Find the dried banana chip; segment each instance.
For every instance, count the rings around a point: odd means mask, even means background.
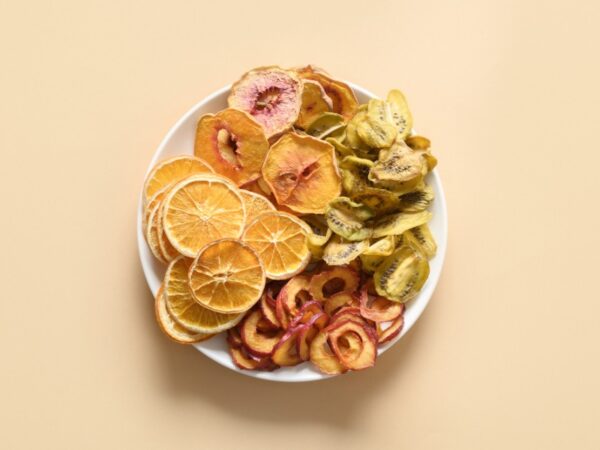
[[[425,224],[431,219],[432,215],[428,210],[415,213],[398,213],[389,215],[377,220],[373,228],[373,231],[371,237],[375,238],[393,235],[399,235],[412,228]]]
[[[404,303],[414,298],[421,289],[428,277],[429,273],[429,265],[427,259],[416,249],[409,245],[403,245],[391,255],[387,257],[376,269],[373,277],[375,288],[378,294],[384,296],[390,300]]]
[[[323,255],[323,260],[329,265],[342,265],[350,263],[369,247],[369,239],[353,242],[349,242],[343,239],[338,236],[334,236],[326,246]]]

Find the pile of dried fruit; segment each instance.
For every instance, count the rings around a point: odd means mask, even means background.
[[[428,139],[412,134],[412,117],[402,92],[391,90],[386,100],[374,99],[360,106],[350,86],[310,66],[287,70],[275,66],[252,69],[233,85],[226,109],[199,118],[193,156],[180,156],[158,163],[147,177],[143,193],[144,205],[143,226],[147,242],[156,259],[169,265],[155,303],[157,319],[165,334],[179,343],[195,343],[227,330],[227,340],[234,363],[244,370],[269,370],[310,360],[322,373],[333,374],[370,367],[376,362],[377,346],[394,338],[402,330],[404,304],[416,296],[429,276],[429,259],[435,255],[436,245],[428,226],[434,194],[424,178],[436,165]]]

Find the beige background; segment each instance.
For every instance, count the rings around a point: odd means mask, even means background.
[[[595,1],[374,1],[357,3],[325,1],[214,2],[192,1],[85,2],[0,2],[0,183],[3,203],[0,227],[2,310],[0,317],[0,448],[9,449],[323,448],[436,449],[600,449],[599,256],[600,252],[598,198],[600,191],[598,20],[600,8]],[[136,204],[146,166],[165,132],[191,105],[255,65],[297,65],[312,62],[381,94],[398,86],[408,95],[419,131],[433,139],[446,192],[450,216],[450,237],[445,270],[430,306],[414,329],[370,371],[319,383],[292,385],[259,382],[223,369],[193,350],[167,342],[154,323],[152,301],[138,262],[135,234]]]

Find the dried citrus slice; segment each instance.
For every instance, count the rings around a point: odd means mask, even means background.
[[[207,244],[222,238],[236,238],[240,237],[245,224],[245,208],[242,198],[233,184],[213,175],[197,175],[188,178],[172,188],[165,201],[163,216],[163,226],[169,240],[175,249],[184,256],[195,257],[200,249]]]
[[[154,256],[161,262],[166,263],[167,259],[160,248],[159,239],[158,216],[161,203],[156,204],[150,212],[145,232],[145,238],[149,248]]]
[[[265,272],[258,254],[249,245],[234,239],[223,239],[210,243],[200,250],[189,271],[189,286],[196,301],[207,308],[222,313],[237,313],[246,311],[260,299],[266,282]]]
[[[201,159],[193,156],[178,156],[157,163],[148,175],[143,189],[144,203],[147,203],[157,192],[175,184],[191,175],[202,173],[212,173],[213,170],[208,163]]]
[[[310,227],[293,215],[278,211],[262,213],[247,226],[242,239],[256,251],[262,261],[268,278],[277,280],[290,278],[304,269],[309,262],[311,253],[308,247],[307,235],[311,233]]]
[[[271,202],[264,196],[260,194],[243,189],[240,189],[239,192],[244,202],[245,207],[246,211],[246,224],[248,224],[252,221],[259,215],[265,212],[272,211],[276,210]]]
[[[173,320],[166,307],[164,292],[164,285],[161,285],[155,299],[155,312],[157,321],[161,329],[168,337],[176,342],[183,344],[189,344],[199,342],[211,338],[215,334],[195,333],[190,331]]]
[[[337,161],[334,147],[330,144],[310,136],[304,136],[294,133],[287,133],[272,145],[266,157],[262,170],[264,179],[272,191],[279,205],[287,206],[294,211],[302,214],[315,213],[323,213],[330,201],[339,196],[341,191],[341,177],[337,168]]]
[[[170,188],[167,187],[155,193],[148,201],[143,207],[142,226],[144,233],[146,233],[148,222],[150,215],[154,208],[162,202],[166,196]]]
[[[214,114],[207,114],[201,117],[197,127],[194,153],[208,162],[215,171],[229,178],[239,185],[253,181],[259,177],[263,161],[269,147],[267,139],[261,125],[253,119],[251,115],[236,109],[229,108]]]
[[[163,223],[164,201],[159,204],[157,212],[153,218],[156,222],[156,226],[157,232],[158,242],[160,250],[164,257],[167,262],[171,261],[180,255],[180,254],[173,246],[170,242],[164,230]]]
[[[221,314],[208,309],[197,303],[193,296],[189,286],[188,277],[190,266],[192,261],[183,257],[179,257],[171,262],[165,275],[165,296],[166,308],[173,319],[180,325],[193,332],[200,333],[217,333],[235,326],[242,318],[243,314]]]

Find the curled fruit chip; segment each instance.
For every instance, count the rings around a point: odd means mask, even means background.
[[[393,253],[396,247],[396,240],[395,236],[391,235],[374,241],[363,253],[363,255],[372,256],[388,256]]]
[[[343,265],[349,263],[355,259],[364,251],[369,247],[369,240],[357,241],[350,242],[344,240],[338,236],[334,236],[325,247],[323,259],[328,265]]]
[[[391,146],[398,134],[397,128],[391,123],[386,103],[382,100],[376,99],[371,99],[368,104],[368,108],[366,114],[366,119],[358,124],[356,130],[362,141],[371,147],[378,148],[385,148]]]
[[[271,354],[275,346],[283,334],[283,330],[276,328],[260,330],[259,324],[264,318],[260,310],[255,310],[246,316],[240,328],[240,335],[242,340],[248,349],[254,354],[260,356],[267,356]]]
[[[346,128],[346,142],[350,148],[358,151],[359,150],[366,154],[370,154],[370,149],[368,145],[364,142],[358,133],[358,128],[361,123],[366,122],[367,118],[367,113],[366,108],[361,107],[354,116],[349,121]]]
[[[330,144],[310,136],[304,136],[294,133],[287,133],[272,145],[266,157],[262,170],[263,177],[275,196],[278,204],[288,207],[292,210],[301,214],[318,213],[323,213],[328,204],[341,193],[341,178],[337,168],[337,162],[334,149]]]
[[[328,137],[324,140],[332,145],[333,145],[336,151],[338,158],[342,158],[346,156],[350,156],[354,155],[354,151],[348,146],[343,143],[343,141],[338,138]],[[345,138],[345,131],[344,136]]]
[[[372,211],[360,204],[355,203],[345,197],[340,197],[328,205],[325,214],[326,220],[330,229],[339,236],[352,241],[361,241],[370,237],[372,233],[372,229],[364,223],[374,215]]]
[[[331,229],[329,228],[325,219],[322,215],[307,215],[302,217],[302,220],[308,224],[311,230],[311,232],[308,237],[309,243],[311,245],[317,246],[321,246],[325,245],[331,236]]]
[[[310,355],[310,346],[312,341],[319,331],[327,325],[328,317],[323,311],[312,316],[307,323],[302,326],[297,338],[297,350],[298,354],[303,361],[309,360]]]
[[[320,302],[314,300],[310,300],[302,305],[292,319],[290,323],[290,327],[296,326],[296,325],[309,323],[314,316],[323,313],[323,309]]]
[[[229,351],[235,365],[242,370],[264,370],[269,371],[278,368],[273,363],[269,357],[260,357],[252,355],[244,346],[238,347],[234,347],[230,346]]]
[[[371,169],[369,173],[369,180],[376,184],[392,189],[396,191],[409,189],[417,184],[422,179],[423,158],[417,153],[401,142],[396,142],[388,149],[384,149],[380,151],[378,160]]]
[[[420,212],[430,207],[434,199],[434,192],[432,188],[427,185],[423,185],[415,190],[407,193],[399,197],[399,208],[404,212]]]
[[[349,305],[353,304],[355,302],[355,298],[353,294],[349,292],[338,292],[325,300],[324,305],[324,309],[325,313],[331,316],[340,308]]]
[[[370,187],[366,187],[361,190],[352,194],[351,197],[354,201],[358,202],[371,209],[377,217],[390,213],[399,211],[401,207],[401,202],[397,195],[385,189]]]
[[[318,82],[311,80],[303,80],[302,101],[300,112],[295,125],[300,128],[305,129],[318,117],[323,113],[326,112],[332,111],[333,107],[332,100],[328,97],[323,88]]]
[[[403,315],[398,316],[387,328],[381,330],[378,334],[378,344],[382,344],[388,342],[396,337],[401,331],[403,327],[404,323],[404,319]]]
[[[387,257],[374,273],[373,281],[378,294],[387,298],[387,299],[404,303],[415,297],[422,287],[426,280],[429,274],[429,265],[426,258],[416,249],[408,245],[403,245],[391,255]]]
[[[207,161],[216,172],[225,176],[239,185],[255,180],[260,176],[260,170],[269,146],[268,142],[261,125],[245,112],[230,107],[221,111],[215,115],[207,114],[201,117],[197,126],[194,154]]]
[[[397,129],[399,138],[404,139],[411,132],[413,124],[413,119],[404,96],[401,91],[394,89],[389,92],[387,97],[386,102],[391,112],[391,120]]]
[[[278,320],[284,328],[288,328],[289,316],[294,317],[298,312],[300,307],[312,299],[308,290],[310,279],[307,275],[297,275],[289,280],[280,291],[277,297],[276,304],[276,311]]]
[[[328,343],[328,335],[325,330],[321,330],[314,338],[310,347],[310,360],[322,373],[333,375],[343,373],[347,370],[340,362],[336,355],[331,350]]]
[[[412,228],[405,232],[403,236],[408,239],[408,242],[413,243],[422,251],[425,256],[429,259],[433,258],[435,255],[437,250],[437,246],[432,234],[427,224],[425,224],[420,226]]]
[[[274,349],[271,357],[274,363],[280,366],[293,366],[303,362],[298,352],[297,343],[298,336],[306,325],[301,325],[287,330],[286,332],[276,345]]]
[[[341,115],[334,113],[324,113],[318,117],[307,127],[306,132],[308,134],[319,139],[323,140],[329,137],[343,141],[345,134],[345,127],[346,125],[345,120]]]
[[[405,142],[408,146],[414,150],[418,150],[425,151],[429,150],[431,143],[429,139],[425,137],[416,135],[413,135],[406,138]]]
[[[241,79],[234,83],[228,98],[228,103],[230,107],[239,109],[249,113],[263,128],[268,139],[289,129],[298,118],[302,101],[302,85],[301,81],[294,72],[275,67],[264,67],[252,70],[243,75]]]
[[[351,370],[362,370],[371,367],[375,364],[377,356],[377,349],[376,344],[377,340],[373,338],[373,332],[367,330],[368,325],[361,325],[357,321],[349,320],[345,320],[336,323],[331,326],[326,328],[331,347],[343,366]]]
[[[377,322],[384,322],[393,320],[402,315],[404,311],[404,304],[391,301],[373,292],[373,283],[368,283],[361,289],[360,300],[360,313],[365,318]]]
[[[333,103],[333,112],[340,114],[347,119],[352,118],[358,107],[358,102],[354,93],[350,86],[341,81],[333,79],[323,72],[309,65],[305,67],[296,70],[301,78],[316,81],[324,88],[325,92],[331,99]]]
[[[363,270],[368,273],[373,273],[383,262],[386,256],[370,255],[360,254],[360,260],[362,264]]]
[[[356,290],[359,284],[359,274],[354,270],[346,266],[336,266],[324,270],[319,273],[312,276],[309,287],[309,291],[313,298],[318,301],[324,301],[336,294],[343,292],[352,292]]]
[[[276,315],[275,306],[275,301],[272,297],[269,287],[267,287],[263,293],[261,297],[260,304],[260,308],[263,314],[265,320],[269,322],[273,327],[280,327],[281,325],[278,320]]]
[[[432,215],[428,210],[415,213],[397,213],[386,216],[378,220],[375,225],[373,230],[372,237],[375,238],[393,235],[398,235],[403,233],[409,229],[425,224],[431,219]]]

